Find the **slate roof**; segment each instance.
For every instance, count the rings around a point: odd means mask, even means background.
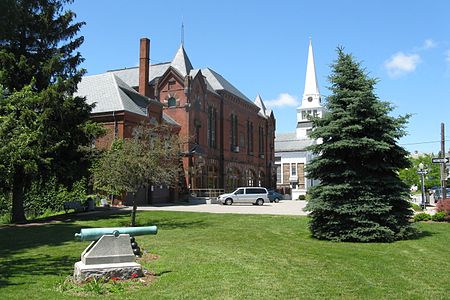
[[[209,68],[203,68],[205,69],[191,69],[189,75],[195,77],[200,70],[205,78],[207,84],[208,90],[217,94],[217,91],[224,90],[248,102],[253,104],[253,102],[249,99],[222,76],[216,72]],[[136,67],[124,69],[107,71],[114,74],[121,79],[130,86],[134,87],[138,86],[139,74],[139,69],[140,68]],[[164,64],[152,65],[150,67],[150,76],[149,81],[152,82],[155,78],[160,77],[164,74],[171,64],[172,63],[162,63]]]
[[[133,67],[129,68],[114,70],[110,70],[106,73],[113,73],[122,80],[128,85],[132,87],[137,87],[139,84],[139,67]],[[149,70],[149,82],[152,82],[155,78],[160,77],[164,74],[170,65],[170,61],[165,63],[150,65]]]
[[[285,152],[300,151],[304,151],[306,147],[310,146],[310,145],[314,144],[315,141],[311,139],[298,139],[295,132],[290,132],[292,133],[278,133],[276,134],[275,143],[275,152]]]
[[[193,68],[191,63],[187,55],[183,46],[184,45],[180,45],[180,47],[170,65],[176,69],[184,76],[188,75]]]
[[[83,77],[81,81],[78,85],[78,90],[76,94],[78,96],[86,97],[86,102],[89,104],[96,104],[91,113],[96,113],[116,111],[126,111],[145,116],[147,115],[147,107],[151,100],[148,98],[141,95],[112,73],[105,73],[97,75]]]
[[[135,94],[140,95],[131,88],[139,86],[139,67],[128,68],[108,71],[103,74],[83,77],[82,81],[79,85],[79,94],[84,95],[89,94],[91,99],[87,100],[91,103],[96,102],[97,105],[93,112],[105,111],[126,110],[140,114],[144,113],[142,108],[143,104],[137,104],[143,100],[138,98],[143,96],[135,96]],[[211,92],[217,95],[219,91],[225,91],[242,99],[247,102],[257,106],[264,111],[259,113],[264,117],[270,116],[271,111],[267,111],[263,103],[256,104],[248,98],[221,75],[210,68],[194,69],[185,51],[183,45],[181,45],[172,61],[158,64],[150,65],[149,74],[149,82],[152,83],[156,78],[161,77],[171,66],[183,76],[190,75],[194,77],[201,71],[206,83],[207,89]],[[126,99],[131,97],[136,99]]]
[[[147,107],[152,101],[160,105],[159,101],[151,99],[140,94],[121,79],[113,73],[108,72],[102,74],[83,77],[81,81],[78,85],[78,90],[76,96],[86,97],[86,102],[89,104],[95,104],[92,113],[103,113],[115,111],[125,111],[137,114],[143,116],[147,116]],[[170,124],[180,126],[177,122],[163,113],[163,120]]]
[[[224,90],[250,103],[255,104],[236,88],[222,76],[213,70],[209,68],[204,68],[202,69],[201,70],[202,74],[206,77],[206,79],[214,90],[217,91]]]
[[[175,121],[174,119],[167,115],[168,114],[163,113],[162,118],[163,116],[163,121],[164,121],[169,124],[172,125],[179,126],[180,128],[180,124]]]

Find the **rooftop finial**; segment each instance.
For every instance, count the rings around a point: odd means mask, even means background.
[[[184,21],[182,18],[181,31],[181,44],[184,48]]]

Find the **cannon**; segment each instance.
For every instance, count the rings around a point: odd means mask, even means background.
[[[126,278],[133,278],[136,274],[140,277],[144,275],[141,265],[136,262],[136,255],[140,253],[140,249],[134,239],[129,237],[141,235],[156,235],[158,230],[156,226],[145,226],[143,227],[128,227],[106,228],[93,228],[81,229],[79,233],[75,233],[75,237],[82,241],[92,241],[89,246],[85,249],[81,255],[81,261],[75,262],[74,275],[75,280],[80,281],[88,279],[92,277],[99,278],[109,279],[113,277]]]
[[[142,227],[127,227],[105,228],[95,228],[81,229],[79,233],[75,233],[75,237],[83,241],[96,241],[104,235],[113,235],[117,237],[121,234],[127,234],[131,236],[148,235],[156,235],[158,230],[156,226],[146,226]]]

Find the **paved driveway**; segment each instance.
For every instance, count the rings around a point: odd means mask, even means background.
[[[168,204],[153,206],[139,206],[138,211],[176,211],[197,212],[220,213],[250,214],[262,214],[285,215],[308,215],[303,210],[306,204],[306,201],[301,201],[283,200],[278,203],[265,204],[261,206],[252,205],[234,204],[229,206],[218,204],[190,204],[176,205]]]

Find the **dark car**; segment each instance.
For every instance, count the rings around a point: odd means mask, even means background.
[[[275,191],[271,190],[269,190],[268,193],[268,197],[270,201],[271,202],[273,202],[277,203],[281,200],[283,199],[283,195]]]

